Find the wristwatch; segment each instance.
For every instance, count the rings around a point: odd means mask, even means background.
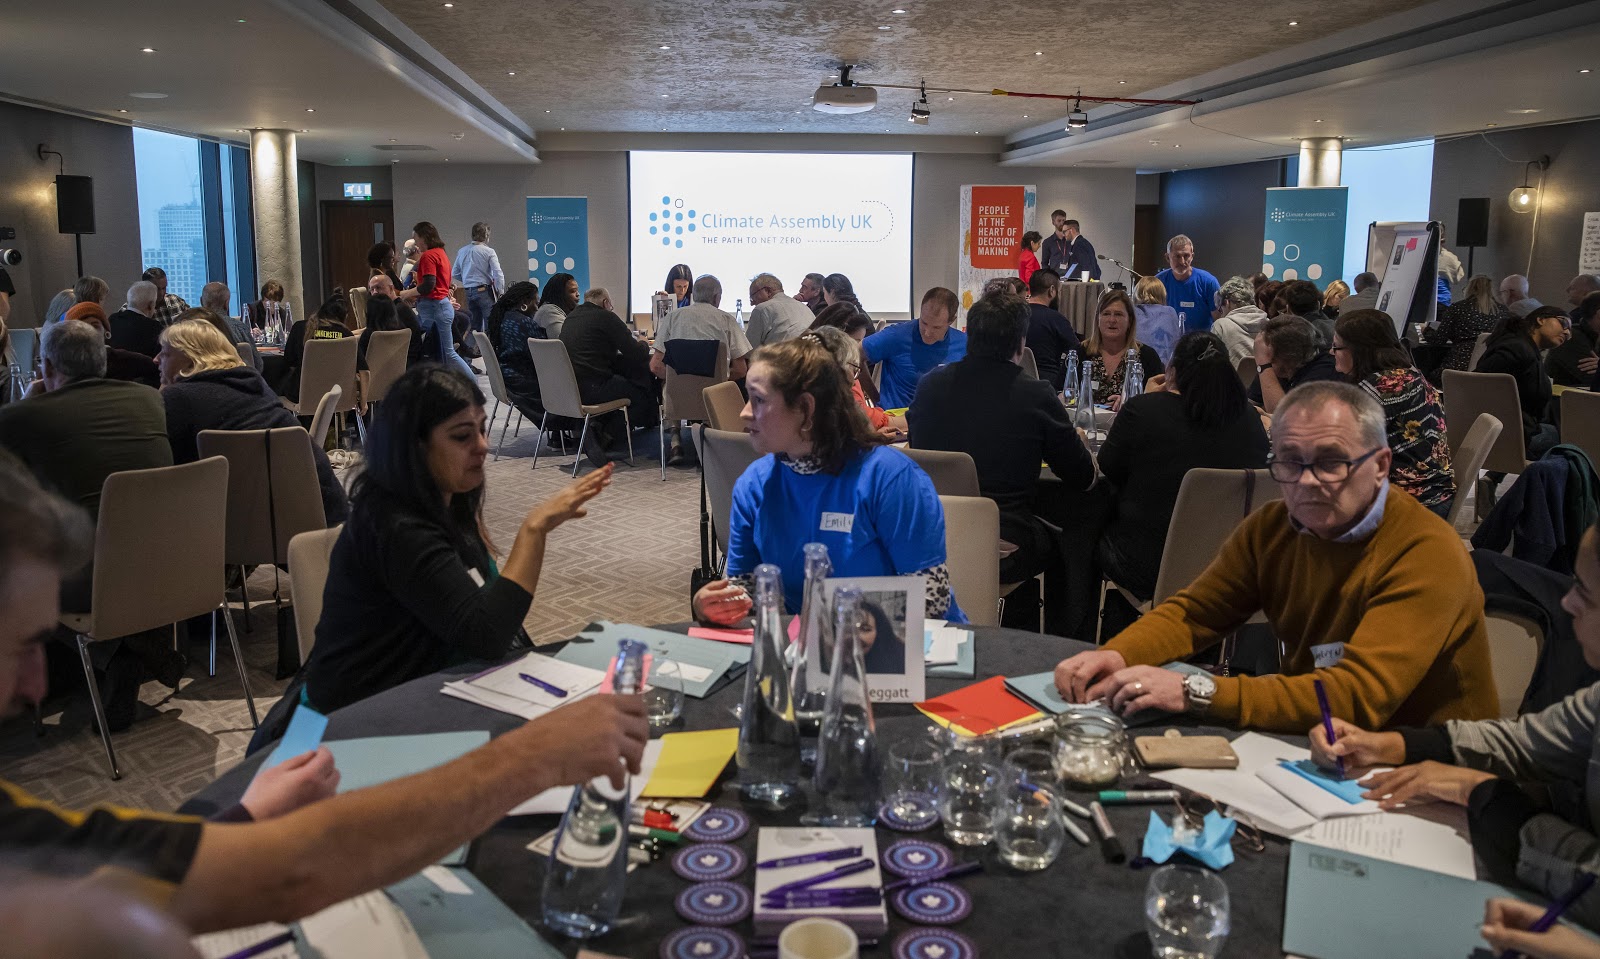
[[[1188,673],[1183,680],[1183,687],[1185,694],[1187,712],[1202,715],[1209,710],[1217,688],[1214,680],[1210,675],[1202,673]]]

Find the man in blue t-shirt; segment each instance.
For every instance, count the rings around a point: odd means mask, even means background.
[[[1164,285],[1167,295],[1167,304],[1179,314],[1183,332],[1210,331],[1216,307],[1215,298],[1220,289],[1219,281],[1209,272],[1193,267],[1194,249],[1191,238],[1180,234],[1170,239],[1165,252],[1169,267],[1155,275]]]
[[[966,355],[966,334],[951,327],[959,306],[955,293],[945,288],[932,288],[922,299],[919,316],[915,322],[897,323],[865,339],[862,345],[868,363],[882,363],[879,405],[885,409],[902,409],[910,406],[921,377],[936,367],[961,360]]]

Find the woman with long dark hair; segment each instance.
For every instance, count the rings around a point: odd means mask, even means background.
[[[1192,332],[1179,339],[1166,372],[1149,385],[1158,388],[1130,399],[1114,420],[1099,454],[1099,467],[1108,484],[1096,485],[1111,502],[1084,512],[1099,519],[1086,521],[1087,541],[1077,539],[1069,564],[1074,622],[1085,623],[1074,637],[1093,641],[1092,612],[1102,574],[1142,599],[1153,596],[1175,501],[1185,473],[1194,468],[1254,469],[1264,467],[1270,446],[1261,419],[1250,404],[1224,342],[1211,332]],[[1108,594],[1102,638],[1111,638],[1137,615],[1119,596]]]
[[[799,609],[803,582],[803,546],[814,541],[827,545],[835,574],[842,577],[924,575],[927,583],[926,610],[930,617],[966,622],[951,590],[946,562],[944,514],[928,475],[904,454],[883,445],[852,397],[849,376],[816,334],[806,333],[797,338],[756,350],[746,380],[750,398],[741,415],[759,458],[734,484],[725,578],[702,587],[692,599],[693,615],[704,622],[726,625],[745,617],[751,605],[748,591],[756,566],[768,562],[782,569],[784,600],[789,609]]]
[[[373,296],[368,301],[365,327],[361,330],[358,348],[358,369],[368,369],[366,356],[372,333],[405,330],[411,334],[407,352],[407,368],[421,360],[423,349],[423,334],[412,318],[408,324],[409,314],[402,316],[393,300],[386,296]]]
[[[405,682],[467,660],[497,660],[527,641],[521,626],[537,589],[548,536],[561,523],[586,515],[585,504],[611,483],[611,468],[601,468],[568,485],[527,513],[502,564],[482,520],[487,449],[485,399],[472,379],[449,367],[426,363],[407,371],[378,406],[369,435],[364,468],[352,489],[350,515],[333,549],[316,643],[302,673],[301,700],[326,713]]]
[[[305,344],[309,340],[340,339],[354,335],[346,324],[349,314],[348,300],[343,290],[337,290],[307,318],[294,322],[287,336],[284,348],[286,370],[280,383],[276,385],[280,394],[298,400]]]
[[[457,368],[469,377],[473,375],[472,367],[457,353],[455,334],[455,311],[450,300],[452,286],[451,266],[438,230],[431,222],[421,221],[413,227],[413,237],[416,247],[422,250],[413,273],[415,285],[401,296],[413,300],[420,327],[426,334],[431,332],[442,362]]]
[[[670,269],[663,287],[663,292],[672,297],[674,307],[685,307],[691,304],[694,275],[692,269],[686,264],[679,263],[675,265]]]
[[[1443,519],[1448,517],[1456,489],[1440,393],[1412,363],[1412,358],[1397,336],[1392,318],[1385,312],[1357,309],[1340,316],[1336,322],[1332,347],[1336,368],[1353,383],[1373,394],[1384,409],[1388,441],[1394,455],[1389,479]]]
[[[553,339],[559,338],[561,329],[568,314],[579,306],[581,293],[576,280],[571,274],[556,273],[547,280],[540,297],[538,310],[533,314],[533,320],[544,332],[546,338]]]
[[[870,316],[862,305],[854,290],[851,282],[846,275],[839,273],[833,273],[825,277],[823,281],[823,297],[828,306],[844,303],[854,306],[857,312],[870,319]]]
[[[1486,350],[1474,371],[1506,373],[1515,377],[1522,415],[1525,450],[1528,459],[1537,460],[1560,440],[1558,429],[1550,420],[1552,387],[1540,355],[1564,343],[1568,335],[1569,318],[1557,307],[1540,306],[1521,318],[1513,313],[1505,316],[1487,341]]]

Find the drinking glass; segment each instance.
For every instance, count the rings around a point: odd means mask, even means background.
[[[944,821],[946,837],[958,845],[971,846],[985,845],[994,839],[994,817],[1004,773],[1000,767],[979,753],[954,752],[945,756],[940,804],[940,813]]]
[[[683,713],[684,699],[681,665],[669,658],[664,646],[653,651],[652,661],[644,696],[649,726],[655,730],[673,725]]]
[[[1155,871],[1148,881],[1145,898],[1146,927],[1155,959],[1213,959],[1221,948],[1230,930],[1230,908],[1228,891],[1224,882],[1212,872],[1191,866],[1167,865]]]
[[[1047,868],[1059,856],[1065,841],[1065,831],[1058,799],[1051,789],[1033,790],[1014,785],[1003,793],[994,818],[995,836],[999,858],[1008,865],[1023,871],[1037,871]]]
[[[1056,792],[1059,786],[1053,759],[1048,750],[1030,747],[1015,750],[1005,757],[1002,767],[1007,786],[1026,786],[1028,790],[1041,789]]]
[[[942,774],[942,755],[931,741],[913,738],[892,743],[888,749],[887,788],[887,802],[891,812],[909,826],[919,826],[930,823],[938,816],[938,803]]]

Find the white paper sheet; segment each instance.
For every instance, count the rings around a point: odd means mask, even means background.
[[[380,890],[339,903],[302,920],[300,924],[306,942],[322,955],[334,959],[428,959],[426,951],[404,913]]]
[[[288,931],[289,927],[276,923],[265,923],[256,925],[221,931],[193,937],[191,943],[203,959],[221,959]],[[297,959],[296,943],[288,942],[260,955],[258,959]]]
[[[581,695],[596,690],[604,678],[604,673],[587,667],[562,661],[540,653],[529,653],[520,659],[466,682],[475,691],[493,693],[519,700],[530,702],[548,709],[554,709]],[[525,673],[565,690],[568,696],[557,696],[521,678]]]
[[[1281,765],[1274,763],[1259,770],[1258,775],[1263,781],[1310,814],[1319,821],[1331,818],[1369,815],[1382,812],[1377,801],[1364,799],[1352,804]]]
[[[1399,811],[1362,816],[1326,819],[1295,835],[1295,839],[1334,849],[1468,879],[1478,879],[1469,835],[1466,812],[1463,808],[1446,804],[1432,804]]]
[[[1315,824],[1315,818],[1257,776],[1258,772],[1285,759],[1296,760],[1309,758],[1309,751],[1260,734],[1246,733],[1231,742],[1240,762],[1238,768],[1230,770],[1177,769],[1152,771],[1153,777],[1202,794],[1247,816],[1262,829],[1285,837]]]
[[[571,801],[573,786],[564,786],[546,790],[519,805],[508,812],[508,816],[543,814],[564,814]],[[632,777],[630,784],[630,801],[637,800],[640,793],[648,782],[659,759],[663,746],[661,738],[647,742],[641,761],[641,771],[639,775]]]

